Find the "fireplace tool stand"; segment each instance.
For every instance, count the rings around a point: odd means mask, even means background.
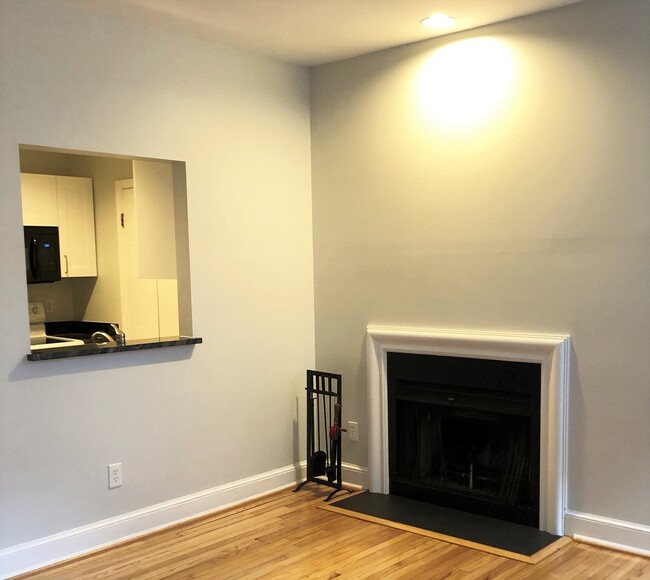
[[[343,488],[342,475],[341,448],[341,432],[347,431],[341,427],[342,376],[337,374],[308,370],[307,375],[306,395],[307,405],[307,478],[294,489],[294,493],[310,482],[327,486],[335,489],[327,497],[325,501],[329,501],[340,491],[352,492]]]

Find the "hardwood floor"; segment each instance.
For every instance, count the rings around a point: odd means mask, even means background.
[[[634,556],[573,542],[537,564],[527,564],[331,512],[316,508],[330,490],[310,484],[300,492],[283,491],[229,510],[189,522],[20,577],[34,579],[150,579],[309,578],[320,579],[389,578],[466,580],[495,579],[613,579],[650,578],[650,559]]]

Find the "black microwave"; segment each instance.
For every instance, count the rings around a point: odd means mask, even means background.
[[[58,227],[52,226],[24,226],[25,254],[27,280],[28,284],[53,282],[61,280],[59,237]]]

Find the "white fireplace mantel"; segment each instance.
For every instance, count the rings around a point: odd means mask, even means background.
[[[367,326],[368,406],[368,448],[369,486],[371,492],[389,494],[388,447],[387,373],[387,352],[398,352],[537,363],[541,364],[540,481],[540,529],[558,535],[563,535],[567,492],[567,431],[570,337],[565,335],[554,335],[387,327]]]

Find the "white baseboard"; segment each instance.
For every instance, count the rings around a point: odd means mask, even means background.
[[[221,510],[293,485],[305,478],[305,461],[297,465],[292,465],[144,508],[125,514],[0,550],[0,578],[6,578],[90,552],[188,520]],[[352,464],[343,464],[343,482],[358,486],[367,486],[367,469]]]
[[[366,489],[368,488],[368,468],[346,463],[342,463],[342,473],[343,483],[351,485],[361,488]]]
[[[221,510],[293,485],[305,477],[305,461],[297,465],[292,465],[233,482],[70,530],[0,550],[0,578],[6,578],[90,552],[188,520]],[[585,542],[650,557],[650,526],[567,510],[565,521],[565,533]],[[368,488],[368,471],[365,467],[344,463],[342,467],[344,483],[359,487]]]
[[[573,536],[576,540],[639,555],[650,556],[650,526],[579,512],[568,510],[565,517],[565,534]]]

